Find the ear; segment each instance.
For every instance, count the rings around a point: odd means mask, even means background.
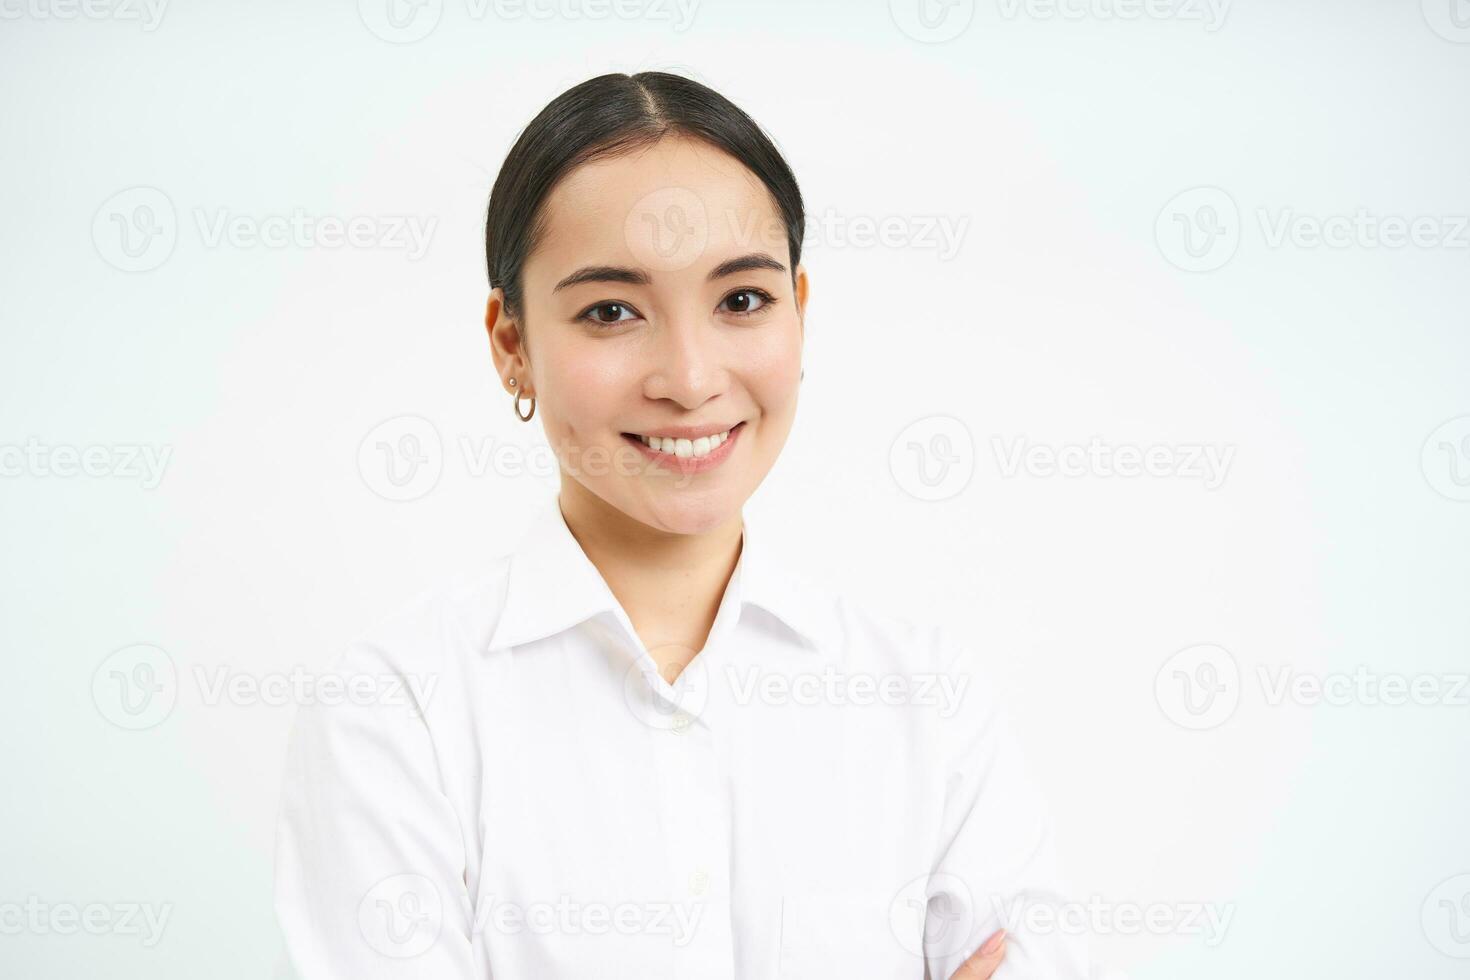
[[[520,391],[531,394],[529,383],[529,363],[520,325],[505,312],[503,288],[497,287],[491,291],[487,304],[485,322],[496,372],[500,377],[503,388],[509,393]],[[511,387],[507,381],[514,376],[517,380],[516,387]]]
[[[804,340],[804,320],[808,296],[809,284],[804,264],[799,264],[796,271],[795,295],[802,334]]]

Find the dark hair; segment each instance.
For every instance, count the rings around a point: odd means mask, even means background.
[[[518,319],[523,310],[522,268],[544,231],[543,203],[559,180],[582,163],[654,143],[672,132],[699,138],[739,160],[760,179],[772,196],[786,228],[793,278],[800,256],[804,232],[804,204],[793,173],[768,136],[744,111],[710,88],[689,78],[664,72],[643,72],[632,75],[613,73],[594,77],[565,91],[546,106],[521,133],[504,161],[491,191],[486,224],[486,259],[490,286],[504,289],[506,313]]]

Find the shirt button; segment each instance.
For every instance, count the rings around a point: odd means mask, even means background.
[[[702,895],[708,890],[709,882],[709,877],[707,873],[703,871],[698,871],[690,876],[689,889],[691,894],[698,895]]]
[[[693,717],[686,712],[681,710],[672,716],[670,730],[675,734],[681,735],[686,733],[693,721]]]

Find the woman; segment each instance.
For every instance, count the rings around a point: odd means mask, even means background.
[[[277,853],[277,906],[290,952],[302,977],[568,978],[1084,977],[1082,948],[1065,932],[1026,927],[1062,896],[1047,818],[970,653],[943,634],[860,608],[801,578],[741,509],[778,458],[797,409],[808,280],[800,261],[804,206],[791,170],[754,121],[717,93],[686,78],[654,72],[596,77],[561,94],[530,123],[510,152],[491,191],[486,240],[491,293],[485,316],[495,367],[520,419],[539,418],[561,464],[560,494],[533,517],[521,543],[480,577],[423,595],[352,646],[339,670],[366,691],[399,685],[412,699],[358,698],[301,711],[289,756]]]

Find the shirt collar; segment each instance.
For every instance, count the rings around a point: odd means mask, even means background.
[[[566,524],[556,495],[537,509],[530,524],[511,553],[502,613],[489,641],[489,649],[506,648],[543,639],[603,615],[616,616],[621,607],[594,564],[588,558]],[[741,555],[728,587],[742,606],[754,605],[771,614],[809,646],[821,650],[834,636],[833,610],[820,602],[818,591],[792,573],[790,563],[774,552],[764,525],[753,530],[749,513],[742,513],[743,539]]]

